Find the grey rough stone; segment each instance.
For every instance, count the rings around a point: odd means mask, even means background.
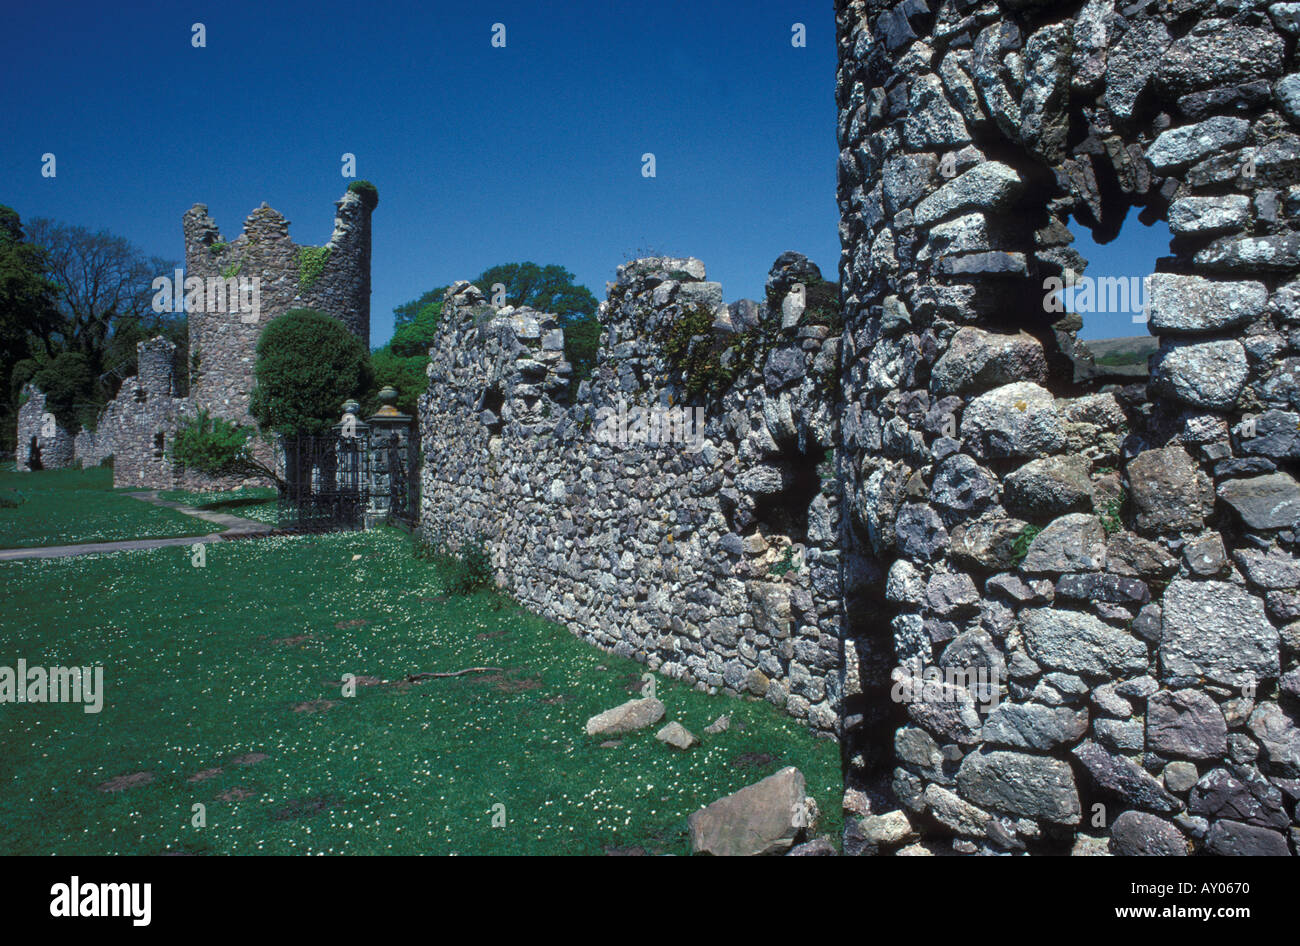
[[[1268,5],[1268,13],[1273,23],[1277,29],[1291,36],[1300,35],[1300,3],[1294,2],[1279,2]]]
[[[976,211],[999,211],[1007,209],[1023,191],[1023,182],[1018,172],[1003,163],[990,161],[980,163],[947,183],[919,203],[915,209],[914,220],[918,226],[925,226],[961,212]]]
[[[1144,733],[1142,723],[1137,720],[1123,720],[1102,718],[1094,721],[1093,726],[1094,737],[1110,750],[1118,752],[1139,752],[1144,748]]]
[[[746,856],[784,853],[789,850],[803,833],[807,819],[800,816],[806,809],[804,776],[797,768],[787,767],[764,779],[716,801],[692,814],[688,819],[693,852],[725,856]]]
[[[914,699],[904,703],[907,714],[912,721],[945,741],[962,745],[973,745],[978,743],[982,722],[970,692],[964,688],[947,683],[936,682],[925,686],[923,694],[912,693]]]
[[[985,835],[986,829],[992,818],[990,814],[964,800],[957,794],[936,784],[931,784],[926,787],[924,796],[930,814],[941,824],[958,835],[981,837]]]
[[[1207,853],[1223,856],[1290,856],[1285,835],[1276,831],[1228,820],[1220,820],[1213,824],[1206,839],[1205,848]]]
[[[1245,351],[1240,342],[1230,339],[1204,342],[1190,342],[1170,340],[1163,342],[1154,359],[1152,377],[1159,389],[1168,396],[1196,407],[1223,409],[1234,406],[1248,378],[1248,366]]]
[[[916,78],[911,85],[909,106],[904,128],[904,137],[910,147],[918,151],[957,147],[970,143],[971,138],[962,115],[947,100],[940,77],[928,72]]]
[[[931,610],[941,617],[945,618],[965,615],[973,613],[979,601],[979,594],[972,579],[964,573],[955,574],[935,574],[928,582],[926,588],[926,600]]]
[[[1092,705],[1109,715],[1123,719],[1131,717],[1133,713],[1133,705],[1117,691],[1116,684],[1108,683],[1095,687],[1089,695]]]
[[[958,784],[962,796],[981,808],[998,810],[1013,815],[1066,825],[1078,824],[1080,817],[1080,802],[1070,766],[1059,760],[1011,751],[972,752],[964,758],[958,772]]]
[[[1066,109],[1070,88],[1070,71],[1072,47],[1071,23],[1059,23],[1046,26],[1034,32],[1026,44],[1025,89],[1020,103],[1021,121],[1021,139],[1032,152],[1052,164],[1065,157],[1069,124]]]
[[[1148,658],[1146,645],[1128,634],[1084,613],[1051,609],[1028,609],[1021,614],[1022,629],[1029,654],[1038,663],[1053,669],[1099,677],[1140,673],[1146,670]]]
[[[656,733],[657,740],[675,748],[682,750],[691,748],[699,743],[699,739],[692,733],[678,722],[674,721],[668,724]]]
[[[1119,575],[1147,578],[1167,576],[1176,570],[1178,564],[1176,559],[1160,544],[1126,531],[1122,531],[1109,536],[1107,544],[1107,569]]]
[[[947,349],[932,369],[930,389],[939,395],[961,393],[992,388],[1018,381],[1045,381],[1047,374],[1046,361],[1041,342],[1024,332],[1013,334],[995,334],[973,327],[963,327],[952,337]]]
[[[925,602],[926,584],[922,571],[905,559],[898,559],[891,566],[887,575],[885,589],[885,597],[888,602],[918,606]]]
[[[916,837],[916,832],[905,812],[898,810],[876,815],[869,815],[859,820],[858,832],[870,849],[889,848],[897,846]]]
[[[944,757],[937,743],[925,730],[912,726],[902,726],[895,731],[894,738],[895,755],[899,761],[915,767],[923,775],[932,780],[940,780],[944,778]]]
[[[590,718],[586,722],[585,727],[587,735],[611,735],[633,731],[653,724],[663,717],[665,710],[663,703],[655,698],[649,697],[641,699],[634,699]]]
[[[1012,513],[1030,518],[1049,518],[1072,512],[1084,511],[1091,508],[1093,495],[1088,462],[1084,457],[1072,455],[1034,459],[1011,473],[1004,481],[1003,503]]]
[[[1300,518],[1300,484],[1287,473],[1278,472],[1256,477],[1228,480],[1218,487],[1218,496],[1236,511],[1249,528],[1264,530],[1293,529]]]
[[[1148,278],[1150,329],[1156,335],[1220,332],[1257,318],[1263,313],[1269,293],[1263,283],[1254,281],[1217,281],[1195,276],[1157,273]]]
[[[916,503],[906,503],[899,509],[895,522],[895,534],[898,551],[902,554],[918,560],[929,560],[948,545],[949,537],[938,514],[928,505]]]
[[[1168,217],[1171,231],[1179,235],[1194,235],[1213,234],[1244,229],[1250,222],[1251,199],[1245,195],[1228,195],[1224,196],[1204,197],[1191,196],[1178,199],[1170,206]],[[1152,287],[1156,277],[1171,274],[1155,274],[1152,278]]]
[[[1163,786],[1137,764],[1123,755],[1113,754],[1094,742],[1085,741],[1073,750],[1072,754],[1087,770],[1100,789],[1135,807],[1160,814],[1171,813],[1179,809],[1180,804]]]
[[[1187,856],[1189,852],[1186,838],[1174,825],[1154,815],[1137,811],[1126,811],[1117,817],[1111,827],[1110,843],[1113,854],[1124,856]]]
[[[1070,857],[1087,856],[1111,856],[1108,839],[1081,834],[1076,834],[1070,853]]]
[[[1289,232],[1259,236],[1220,237],[1194,254],[1193,261],[1197,266],[1212,270],[1227,272],[1287,271],[1300,267],[1300,234]]]
[[[1082,513],[1072,513],[1057,518],[1047,525],[1031,542],[1021,567],[1023,571],[1031,573],[1052,573],[1098,571],[1106,566],[1106,542],[1104,530],[1098,517]]]
[[[1162,672],[1165,679],[1193,679],[1203,677],[1211,682],[1231,686],[1242,686],[1278,674],[1279,636],[1266,615],[1263,601],[1237,585],[1220,581],[1195,581],[1179,579],[1170,583],[1162,600],[1163,630],[1159,649]]]
[[[1133,699],[1144,700],[1159,690],[1159,683],[1152,677],[1148,675],[1143,675],[1115,684],[1115,690],[1121,696]]]
[[[1267,410],[1252,419],[1250,423],[1244,422],[1236,427],[1242,453],[1278,459],[1300,459],[1300,414],[1291,411]]]
[[[1196,767],[1193,763],[1179,760],[1168,763],[1165,767],[1162,774],[1165,786],[1170,791],[1181,795],[1191,790],[1199,778]]]
[[[966,513],[977,512],[996,502],[998,493],[997,481],[991,473],[967,454],[956,454],[943,461],[936,470],[930,492],[931,501],[951,513]]]
[[[1214,532],[1197,538],[1186,543],[1183,550],[1184,560],[1190,572],[1199,576],[1208,577],[1220,574],[1227,562],[1227,557],[1221,534]]]
[[[1300,726],[1275,703],[1262,703],[1249,718],[1249,728],[1263,748],[1266,761],[1285,777],[1300,778]]]
[[[1203,526],[1205,513],[1203,491],[1195,464],[1185,450],[1179,445],[1142,452],[1129,463],[1127,473],[1130,485],[1130,499],[1135,511],[1135,524],[1140,531],[1150,534],[1199,529]]]
[[[1295,125],[1300,125],[1300,73],[1292,73],[1278,80],[1274,87],[1274,94],[1280,108],[1285,116]]]
[[[1217,116],[1195,124],[1171,129],[1160,134],[1148,150],[1146,156],[1156,170],[1162,172],[1191,164],[1208,156],[1242,146],[1247,140],[1251,124],[1243,119]]]
[[[1043,751],[1048,751],[1076,741],[1086,733],[1088,728],[1088,714],[1086,708],[1053,707],[1035,703],[1009,703],[1003,702],[986,720],[982,733],[984,741],[991,744]]]
[[[1148,87],[1165,51],[1172,41],[1165,25],[1156,18],[1138,20],[1118,38],[1118,42],[1112,42],[1105,68],[1105,92],[1103,100],[1107,108],[1123,121],[1132,118],[1137,100]],[[1108,27],[1113,28],[1113,10],[1110,17],[1102,13],[1097,19],[1106,19]]]
[[[1150,601],[1150,592],[1146,583],[1138,579],[1106,573],[1065,574],[1057,581],[1055,590],[1057,599],[1120,604],[1126,606],[1144,605]]]
[[[777,390],[795,383],[806,375],[806,358],[801,350],[793,348],[777,348],[769,353],[764,369],[764,379],[769,390]]]
[[[1023,520],[1004,517],[989,517],[955,527],[952,534],[951,552],[957,560],[982,568],[993,569],[1012,567],[1016,562],[1015,541],[1023,532],[1028,524]]]
[[[1284,808],[1281,791],[1257,772],[1243,767],[1234,772],[1224,768],[1216,768],[1206,773],[1195,785],[1189,798],[1188,809],[1190,813],[1213,819],[1225,818],[1268,828],[1283,829],[1291,822]]]
[[[1058,451],[1065,446],[1065,431],[1053,398],[1047,390],[1032,382],[1016,382],[995,389],[977,397],[969,403],[962,417],[961,432],[963,440],[975,456],[992,458],[1023,457],[1031,458]]]
[[[987,592],[1001,594],[1021,605],[1048,604],[1053,600],[1054,591],[1051,581],[1047,579],[1026,579],[1011,573],[1002,573],[989,578],[985,586]]]
[[[1147,749],[1161,754],[1192,759],[1209,759],[1221,756],[1227,749],[1227,726],[1215,701],[1200,690],[1185,689],[1176,691],[1162,691],[1149,698],[1147,706],[1146,729]]]
[[[1204,31],[1193,31],[1177,40],[1165,51],[1157,75],[1157,83],[1165,90],[1173,94],[1181,94],[1207,88],[1246,83],[1256,79],[1275,77],[1280,73],[1285,49],[1281,38],[1270,30],[1225,23]]]
[[[837,856],[838,854],[833,842],[829,838],[819,837],[807,842],[796,845],[789,850],[785,856]]]

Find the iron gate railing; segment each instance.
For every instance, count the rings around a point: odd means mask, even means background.
[[[279,525],[299,531],[331,531],[363,528],[368,499],[369,476],[367,451],[361,439],[334,433],[316,436],[283,437],[279,440],[285,484],[279,491]]]
[[[387,463],[389,474],[389,517],[406,526],[413,527],[418,519],[419,502],[417,493],[418,485],[418,478],[414,473],[414,458],[408,447],[394,439],[387,446]]]

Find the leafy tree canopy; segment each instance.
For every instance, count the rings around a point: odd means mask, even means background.
[[[263,431],[287,434],[320,434],[339,421],[342,401],[369,390],[373,378],[369,354],[360,341],[339,321],[321,312],[296,308],[268,323],[258,343],[255,370],[256,383],[250,402],[250,411]]]
[[[541,266],[532,262],[496,265],[488,269],[472,282],[491,299],[493,285],[499,283],[505,287],[504,304],[515,306],[529,306],[539,311],[557,314],[564,323],[571,316],[581,314],[588,315],[596,313],[598,301],[585,286],[575,284],[573,274],[563,267],[555,264]]]

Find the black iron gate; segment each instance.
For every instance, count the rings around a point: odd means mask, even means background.
[[[300,436],[280,439],[285,483],[279,491],[279,522],[282,527],[300,531],[331,531],[363,528],[368,499],[367,453],[362,440],[336,433],[317,436]]]
[[[419,502],[417,493],[418,479],[414,474],[413,464],[408,445],[393,438],[387,446],[387,465],[389,476],[389,517],[402,525],[413,527],[418,519]]]

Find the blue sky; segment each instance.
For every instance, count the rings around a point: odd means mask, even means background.
[[[226,238],[237,236],[248,213],[264,200],[287,216],[299,244],[324,244],[332,231],[333,203],[346,189],[339,156],[356,154],[358,175],[379,188],[373,243],[372,345],[388,340],[394,306],[457,278],[472,278],[491,264],[527,260],[565,265],[601,299],[617,265],[644,247],[701,258],[728,298],[760,296],[768,267],[785,249],[803,251],[834,279],[838,259],[833,18],[829,0],[729,3],[657,2],[651,5],[558,2],[424,3],[172,3],[10,4],[1,39],[0,79],[8,93],[0,122],[0,159],[7,185],[0,197],[23,217],[46,216],[125,235],[151,254],[182,258],[181,216],[194,202],[206,203]],[[44,152],[57,155],[57,178],[39,176]],[[807,48],[791,47],[791,25],[806,24]],[[641,155],[656,154],[657,178],[641,177]],[[206,24],[207,48],[191,47],[193,22]],[[491,47],[492,24],[506,24],[506,48]]]
[[[1094,278],[1117,276],[1143,277],[1154,272],[1155,262],[1160,256],[1168,256],[1171,234],[1167,222],[1161,220],[1148,227],[1139,222],[1137,209],[1131,208],[1118,238],[1104,245],[1097,244],[1086,228],[1071,219],[1070,228],[1075,237],[1072,247],[1089,262],[1084,275]],[[1083,327],[1079,336],[1085,339],[1109,338],[1149,334],[1144,324],[1134,322],[1132,310],[1112,313],[1095,312],[1083,314]],[[1067,303],[1073,298],[1067,293]]]
[[[7,185],[0,197],[23,217],[44,216],[123,234],[151,254],[182,258],[181,215],[195,202],[205,203],[229,240],[262,200],[284,213],[299,244],[323,244],[332,232],[333,204],[349,182],[340,175],[342,153],[357,155],[357,174],[380,188],[373,243],[372,345],[389,339],[393,307],[456,278],[472,278],[491,264],[527,260],[565,265],[601,299],[617,265],[645,249],[700,257],[728,299],[760,296],[769,265],[785,249],[806,253],[833,279],[838,260],[833,19],[830,1],[660,2],[650,5],[560,2],[420,3],[165,2],[12,4],[1,35],[0,78],[8,94],[0,122],[0,162]],[[1113,264],[1094,257],[1093,271],[1143,256],[1112,244]],[[57,178],[40,177],[44,152],[57,155]],[[1089,319],[1087,335],[1132,334]],[[641,155],[656,155],[657,178],[641,177]],[[791,46],[791,26],[806,24],[807,48]],[[205,24],[207,48],[191,46],[192,23]],[[492,26],[506,24],[506,48],[491,47]]]

